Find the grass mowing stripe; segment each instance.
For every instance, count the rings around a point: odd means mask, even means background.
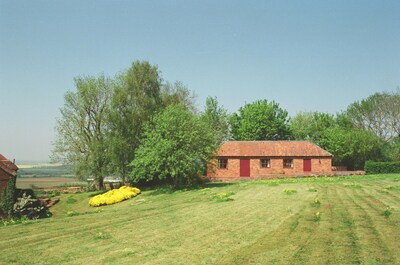
[[[365,192],[358,190],[359,195],[355,194],[354,189],[352,192],[349,190],[345,190],[346,196],[355,206],[356,211],[352,211],[351,215],[352,214],[355,221],[355,225],[357,233],[362,248],[363,263],[383,262],[389,264],[393,264],[393,258],[389,250],[377,231],[374,221],[372,217],[377,215],[366,210],[368,203],[366,206]]]
[[[389,257],[397,263],[400,259],[398,250],[400,247],[400,234],[398,233],[398,229],[400,225],[400,219],[393,216],[393,218],[385,218],[383,213],[387,206],[385,200],[386,194],[376,194],[376,197],[372,195],[366,196],[357,199],[365,202],[366,206],[363,211],[369,212],[371,216],[375,217],[374,221],[375,226],[371,230],[378,236],[383,247],[390,253]],[[391,240],[386,240],[387,236],[391,238]]]
[[[327,198],[329,203],[329,209],[332,215],[331,215],[330,219],[332,223],[330,238],[333,240],[332,244],[334,247],[331,252],[334,256],[334,260],[332,264],[362,264],[361,247],[359,242],[359,238],[356,232],[354,223],[356,223],[351,213],[352,206],[345,193],[341,185],[336,185],[328,190],[330,196]]]

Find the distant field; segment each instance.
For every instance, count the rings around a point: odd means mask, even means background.
[[[24,169],[35,168],[39,168],[46,167],[44,168],[53,167],[59,167],[63,166],[63,164],[53,163],[42,163],[38,164],[19,164],[17,165],[19,169]]]
[[[55,164],[26,164],[24,165],[18,165],[19,169],[18,172],[19,178],[32,177],[44,178],[47,177],[74,177],[73,171],[73,167],[69,165]]]
[[[88,201],[95,193],[61,194],[59,203],[50,209],[53,214],[51,218],[14,225],[0,226],[0,264],[286,264],[364,264],[369,265],[400,264],[400,174],[343,177],[288,179],[232,183],[209,183],[196,189],[176,190],[169,188],[148,189],[136,197],[118,204],[96,208],[88,206]]]
[[[30,177],[25,177],[23,178],[17,178],[16,186],[20,189],[27,189],[44,188],[48,188],[65,185],[78,184],[85,184],[86,182],[79,181],[74,178],[56,177],[46,177],[42,178],[34,177],[36,178]]]

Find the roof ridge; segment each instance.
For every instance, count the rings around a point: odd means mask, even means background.
[[[333,155],[322,148],[316,144],[309,141],[303,140],[282,140],[278,141],[227,141],[220,145],[217,155],[226,156],[295,156],[302,156],[306,157],[310,156],[319,157],[332,157]]]

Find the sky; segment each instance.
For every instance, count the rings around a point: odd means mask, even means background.
[[[63,96],[68,91],[75,91],[73,77],[104,74],[112,77],[130,67],[134,60],[146,60],[158,66],[164,81],[180,81],[196,94],[198,109],[202,110],[207,96],[216,96],[220,104],[231,113],[236,112],[242,105],[261,99],[274,100],[292,116],[303,111],[317,111],[335,114],[346,109],[349,104],[363,99],[377,92],[394,91],[400,84],[400,1],[357,1],[349,0],[307,1],[236,1],[230,0],[132,1],[112,0],[82,1],[12,1],[0,0],[0,153],[10,159],[23,160],[48,160],[55,137],[55,126],[64,102]]]

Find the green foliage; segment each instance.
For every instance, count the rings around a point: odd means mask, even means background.
[[[26,195],[26,193],[24,193],[21,197],[17,198],[17,202],[15,203],[13,208],[14,212],[15,215],[20,218],[25,217],[29,219],[36,219],[50,216],[50,214],[44,206],[42,206],[38,199],[33,198],[31,195]]]
[[[388,142],[400,136],[400,89],[395,92],[389,93],[390,92],[376,93],[359,102],[358,101],[350,105],[347,109],[347,114],[357,128],[367,131],[371,131],[379,138]]]
[[[400,162],[381,162],[367,161],[365,164],[364,170],[369,174],[373,174],[392,173],[400,173]]]
[[[79,77],[75,78],[76,92],[69,91],[64,95],[64,106],[60,109],[61,113],[61,117],[57,122],[56,130],[57,134],[52,157],[52,161],[60,161],[66,164],[73,164],[77,175],[81,177],[91,175],[96,177],[102,187],[102,177],[105,173],[108,165],[106,135],[108,125],[106,121],[109,111],[111,95],[114,88],[114,81],[102,75],[98,77]]]
[[[373,133],[366,131],[355,129],[347,129],[336,126],[325,131],[325,138],[320,141],[320,146],[334,155],[333,160],[333,165],[345,165],[351,170],[363,169],[365,161],[381,157],[381,142]]]
[[[129,172],[129,163],[133,160],[135,151],[139,145],[144,123],[155,113],[161,109],[162,105],[161,93],[160,94],[162,83],[158,67],[152,65],[146,61],[135,61],[129,69],[121,74],[118,78],[116,87],[112,96],[110,112],[108,118],[110,128],[108,141],[109,145],[111,165],[113,172],[121,176],[124,181]]]
[[[53,190],[49,193],[48,193],[46,197],[49,199],[53,198],[60,195],[60,192],[56,190]]]
[[[230,119],[233,140],[283,140],[290,138],[290,130],[288,124],[288,112],[278,106],[280,105],[274,101],[270,102],[266,100],[259,100],[252,103],[247,104],[239,109],[239,114],[234,113]]]
[[[183,105],[170,105],[162,112],[154,116],[145,126],[142,143],[135,153],[135,158],[130,165],[132,166],[131,177],[133,181],[146,180],[146,181],[157,180],[163,180],[172,181],[175,186],[180,186],[195,181],[198,176],[204,169],[207,160],[216,147],[213,142],[213,133],[208,126],[192,113]]]
[[[383,157],[384,157],[386,161],[400,161],[400,135],[399,137],[385,144],[382,151],[383,153]]]
[[[329,128],[333,127],[335,124],[335,120],[333,115],[325,113],[315,112],[302,112],[297,114],[294,118],[290,120],[290,126],[292,134],[294,139],[299,140],[305,140],[310,141],[314,143],[319,144],[321,140],[325,138],[325,131]]]
[[[2,192],[1,203],[1,208],[3,213],[8,217],[12,217],[14,213],[13,207],[14,203],[15,192],[16,184],[16,177],[11,177],[5,188]]]
[[[188,110],[194,113],[196,113],[195,101],[196,96],[195,94],[190,92],[189,89],[181,82],[177,81],[174,83],[166,82],[163,86],[161,92],[162,103],[163,107],[167,107],[167,106],[180,104],[182,105]]]
[[[219,145],[223,142],[229,139],[229,124],[227,110],[219,106],[218,102],[216,97],[207,97],[206,101],[205,110],[201,115],[201,119],[207,124],[208,124],[212,131],[215,137],[215,145]]]

